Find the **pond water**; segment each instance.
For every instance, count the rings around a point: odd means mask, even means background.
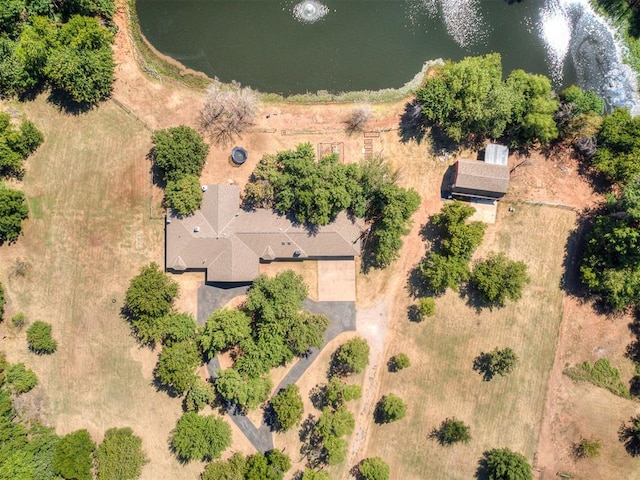
[[[137,9],[142,32],[157,49],[188,67],[224,81],[234,80],[262,91],[289,94],[326,90],[336,92],[400,87],[418,73],[425,61],[438,58],[453,59],[496,51],[501,53],[505,73],[517,68],[549,76],[557,89],[575,83],[598,92],[613,105],[633,106],[635,86],[632,73],[622,64],[611,32],[603,21],[594,15],[586,0],[227,0],[137,0]]]

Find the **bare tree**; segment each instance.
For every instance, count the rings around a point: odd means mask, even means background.
[[[347,130],[350,134],[361,131],[365,128],[367,122],[371,119],[372,113],[371,107],[368,105],[362,105],[354,108],[351,112],[347,118],[344,123],[346,124]]]
[[[199,125],[202,132],[210,137],[213,142],[225,145],[229,143],[253,124],[257,113],[259,100],[257,92],[248,87],[242,87],[234,81],[231,85],[225,85],[219,82],[214,82],[207,90],[207,97],[200,113]]]

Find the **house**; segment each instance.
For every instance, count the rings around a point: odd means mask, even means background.
[[[260,262],[285,261],[308,259],[352,259],[361,253],[360,235],[364,229],[364,220],[350,218],[342,211],[331,224],[319,227],[312,231],[269,209],[243,210],[240,204],[240,188],[235,185],[220,184],[203,187],[203,201],[200,209],[189,216],[180,216],[170,210],[166,216],[166,269],[174,272],[191,271],[206,271],[206,282],[249,282],[259,275]]]
[[[494,200],[500,199],[506,194],[509,183],[509,167],[506,165],[498,165],[475,160],[465,160],[461,159],[456,162],[455,167],[455,179],[452,188],[452,195],[455,197],[467,197]]]

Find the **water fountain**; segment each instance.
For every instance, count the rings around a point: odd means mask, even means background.
[[[329,11],[328,7],[316,0],[305,0],[293,6],[293,14],[295,18],[304,23],[315,23],[326,15]]]

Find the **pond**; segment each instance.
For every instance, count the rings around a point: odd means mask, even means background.
[[[234,80],[262,91],[287,95],[322,90],[334,92],[398,88],[415,76],[426,61],[437,58],[454,59],[496,51],[501,53],[505,73],[517,68],[549,76],[557,89],[576,83],[604,95],[610,104],[633,106],[635,86],[632,73],[622,63],[611,32],[603,21],[594,15],[586,0],[222,0],[137,0],[137,9],[142,32],[155,48],[186,66],[226,82]]]

